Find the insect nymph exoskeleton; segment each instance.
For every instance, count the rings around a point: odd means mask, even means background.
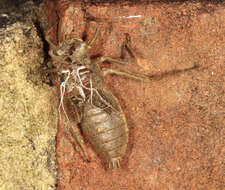
[[[70,119],[73,119],[76,124],[80,124],[84,135],[87,137],[95,152],[113,168],[120,167],[120,162],[125,155],[128,143],[128,136],[129,136],[127,124],[125,116],[117,99],[107,88],[104,82],[104,77],[109,74],[115,74],[145,82],[151,82],[155,80],[159,80],[164,76],[168,76],[196,68],[195,66],[185,70],[167,72],[164,74],[156,76],[148,76],[144,74],[136,74],[118,69],[114,69],[106,68],[101,70],[99,64],[105,61],[113,62],[122,65],[132,64],[135,60],[135,56],[132,50],[129,35],[126,35],[126,41],[123,46],[131,56],[131,60],[126,60],[116,59],[108,56],[104,56],[93,59],[90,58],[89,50],[94,42],[95,42],[100,31],[100,27],[98,27],[94,37],[88,44],[80,38],[72,35],[58,43],[57,45],[51,44],[55,48],[49,52],[58,70],[58,74],[60,79],[60,96],[59,114],[65,114],[68,128],[81,150],[87,155],[81,139],[82,139],[76,131],[79,129],[71,125]],[[67,109],[64,106],[64,97],[68,100]],[[73,110],[72,114],[68,110],[72,110]],[[52,43],[48,40],[50,44]]]
[[[125,118],[124,119],[123,113],[113,111],[110,113],[106,112],[104,109],[97,107],[87,102],[84,106],[83,114],[83,118],[81,122],[82,131],[92,145],[97,154],[109,163],[109,167],[115,168],[116,167],[120,167],[120,162],[125,154],[127,148],[128,138],[128,130]]]

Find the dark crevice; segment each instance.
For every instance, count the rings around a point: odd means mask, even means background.
[[[49,45],[45,38],[45,35],[43,29],[42,30],[40,21],[36,20],[33,21],[33,22],[37,30],[38,35],[41,39],[43,42],[44,58],[44,60],[49,60],[49,56],[48,53],[49,49]]]
[[[37,29],[37,33],[41,40],[42,40],[43,44],[44,61],[43,62],[40,68],[40,72],[43,76],[43,78],[44,78],[42,82],[43,82],[49,85],[50,86],[54,86],[53,81],[53,77],[51,72],[48,71],[51,69],[51,65],[48,64],[50,60],[50,57],[48,53],[50,48],[48,43],[45,38],[44,30],[42,29],[41,24],[39,20],[33,20],[33,23],[36,29]]]

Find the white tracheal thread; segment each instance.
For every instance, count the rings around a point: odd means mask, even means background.
[[[91,101],[92,106],[93,104],[93,99],[92,98],[93,94],[92,81],[91,76],[90,78],[90,87],[91,91],[90,89],[91,95],[90,97]]]
[[[85,66],[81,66],[77,68],[72,70],[72,72],[69,70],[64,70],[60,72],[63,74],[67,74],[66,78],[65,79],[60,85],[60,96],[61,94],[60,103],[58,109],[59,114],[61,120],[60,108],[62,107],[64,113],[68,121],[69,121],[69,118],[65,110],[63,101],[66,90],[67,85],[68,86],[68,82],[71,77],[72,76],[74,80],[74,83],[79,82],[79,84],[74,86],[72,85],[69,86],[70,87],[69,91],[72,91],[75,86],[78,90],[80,94],[83,99],[82,98],[83,103],[86,99],[86,96],[83,89],[89,90],[91,92],[90,99],[92,106],[93,104],[93,93],[95,92],[97,95],[101,100],[101,101],[107,105],[105,109],[108,107],[114,108],[99,94],[99,93],[97,89],[93,88],[92,79],[90,76],[90,88],[87,87],[83,84],[82,79],[85,79],[82,77],[81,79],[80,74],[83,74],[81,75],[91,72],[89,71],[85,71],[81,73],[80,70],[85,69],[87,68]]]
[[[101,100],[101,101],[107,105],[108,106],[103,109],[105,109],[109,107],[112,107],[110,108],[115,109],[105,100],[104,99],[99,93],[98,90],[92,87],[92,80],[90,76],[90,84],[91,88],[89,88],[83,85],[82,79],[80,78],[80,74],[79,74],[81,69],[85,69],[87,67],[83,66],[80,66],[77,70],[77,74],[76,76],[78,77],[80,85],[81,85],[81,87],[87,90],[91,91],[91,95],[90,100],[91,98],[91,102],[92,104],[93,91],[96,93]]]
[[[69,70],[63,70],[62,73],[68,74],[65,80],[65,81],[60,84],[60,96],[61,94],[60,103],[58,109],[59,114],[60,118],[61,121],[61,116],[60,111],[61,105],[63,110],[63,111],[68,121],[69,121],[68,115],[67,115],[65,110],[64,107],[63,100],[66,88],[66,85],[70,77],[71,73]]]
[[[61,120],[60,108],[62,107],[64,113],[68,121],[69,121],[69,118],[65,110],[63,101],[66,90],[66,86],[68,86],[68,82],[71,77],[71,75],[74,79],[75,83],[77,82],[77,78],[75,70],[72,70],[72,72],[69,70],[64,70],[60,72],[63,74],[67,74],[67,75],[65,79],[60,85],[60,96],[61,94],[60,103],[58,108],[59,116],[60,114],[60,118]],[[69,85],[70,89],[67,90],[72,91],[75,86],[78,90],[80,94],[83,99],[82,101],[85,101],[86,97],[84,92],[82,86],[78,85],[72,86],[74,85]]]

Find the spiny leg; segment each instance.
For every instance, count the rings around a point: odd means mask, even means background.
[[[126,52],[129,54],[130,58],[126,59],[123,58],[117,59],[107,56],[103,56],[102,60],[103,59],[105,59],[105,60],[114,62],[118,64],[125,65],[132,64],[136,62],[136,57],[137,57],[134,50],[133,49],[131,44],[131,40],[129,34],[126,33],[125,35],[126,37],[124,42],[122,46],[121,52],[122,56],[121,54],[122,58]]]
[[[85,147],[84,142],[80,134],[78,136],[78,133],[74,131],[73,130],[72,128],[69,132],[68,131],[64,131],[65,136],[73,146],[74,150],[78,152],[85,161],[89,162],[90,160],[88,156],[88,154]],[[72,137],[74,141],[71,140],[71,136]],[[71,129],[72,127],[72,126],[70,127]],[[78,148],[76,147],[77,145],[78,147]]]
[[[102,25],[105,21],[105,20],[92,16],[91,14],[85,11],[85,18],[87,22],[86,23],[86,30],[88,27],[89,21],[93,21],[99,23],[99,24],[95,32],[93,39],[89,42],[87,44],[89,45],[87,46],[90,50],[91,47],[96,41],[100,34],[100,32]]]
[[[99,25],[96,30],[95,34],[93,38],[88,44],[88,48],[92,48],[91,47],[96,41],[100,34],[100,32],[102,24],[99,24]]]
[[[46,36],[46,40],[49,44],[55,48],[57,45],[52,41],[50,37],[50,33],[58,23],[58,22],[54,23],[48,30]]]
[[[78,124],[71,125],[73,124],[69,124],[68,128],[71,135],[75,142],[75,146],[76,144],[79,148],[79,151],[76,147],[75,149],[79,152],[81,153],[81,155],[85,161],[90,162],[90,159],[88,155],[86,146],[84,141],[82,137],[78,128],[79,127],[73,126]]]
[[[133,73],[125,71],[117,70],[119,69],[114,69],[106,68],[102,69],[103,75],[104,76],[108,75],[109,74],[114,74],[119,75],[136,80],[138,80],[144,82],[149,82],[161,80],[163,78],[169,76],[174,75],[198,68],[199,66],[195,64],[193,67],[181,70],[174,70],[158,75],[152,75],[150,76],[142,74]],[[131,58],[127,60],[122,59],[118,59],[112,58],[108,56],[104,56],[97,59],[96,62],[97,64],[101,63],[105,61],[109,61],[124,65],[131,64],[129,63],[134,63],[136,59],[136,56],[133,50],[131,44],[130,37],[127,33],[126,35],[126,40],[123,46],[124,49],[130,54]]]
[[[136,61],[136,57],[137,57],[135,52],[132,47],[131,43],[131,39],[129,34],[128,33],[124,34],[126,35],[125,42],[123,43],[122,50],[122,55],[126,53],[124,52],[128,52],[128,54],[129,54],[131,58],[129,60],[131,59],[132,61],[132,63]]]
[[[104,68],[103,70],[102,68],[103,76],[105,76],[110,74],[114,74],[122,76],[136,80],[142,81],[145,82],[151,82],[154,80],[161,80],[159,79],[162,77],[158,76],[158,79],[155,77],[156,78],[149,77],[145,75],[136,74],[128,72],[118,70],[114,69],[108,69]]]
[[[109,56],[103,56],[99,58],[98,58],[95,60],[94,60],[96,64],[99,64],[104,62],[105,61],[113,62],[119,64],[124,65],[128,65],[133,63],[134,62],[133,59],[125,60],[123,59],[113,58]]]
[[[82,136],[80,133],[79,129],[76,122],[67,121],[66,124],[66,129],[64,129],[64,133],[67,139],[71,142],[74,147],[74,148],[81,156],[85,161],[90,162],[90,158],[89,158],[86,146]],[[74,141],[71,140],[71,136],[72,137]]]
[[[92,16],[90,13],[86,12],[85,15],[86,20],[89,21],[93,21],[99,23],[94,36],[92,40],[91,41],[87,43],[89,48],[91,48],[92,44],[95,43],[97,38],[99,37],[101,28],[103,24],[105,21],[104,19],[103,21],[103,19]],[[86,22],[86,28],[88,26],[87,24],[90,22]]]
[[[119,70],[106,68],[102,70],[104,76],[108,75],[109,74],[114,74],[123,76],[129,78],[137,80],[144,82],[149,82],[161,80],[161,79],[169,76],[176,75],[182,73],[199,68],[199,66],[198,65],[194,65],[193,67],[185,69],[179,70],[175,70],[163,73],[159,75],[152,75],[148,76],[143,74],[138,74],[129,72],[121,71]]]
[[[105,61],[113,62],[121,65],[128,65],[136,62],[136,56],[133,49],[132,50],[130,39],[130,37],[127,33],[126,35],[126,39],[122,46],[122,54],[124,54],[125,50],[129,55],[131,57],[127,59],[113,58],[109,56],[103,56],[95,60],[94,59],[95,63],[99,64]]]

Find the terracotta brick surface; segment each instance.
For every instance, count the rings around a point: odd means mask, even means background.
[[[73,148],[72,144],[65,136],[63,132],[64,124],[60,122],[57,140],[57,158],[60,171],[58,183],[59,190],[95,190],[134,190],[138,189],[149,190],[167,189],[172,190],[195,189],[214,190],[221,190],[225,188],[224,166],[225,148],[224,144],[225,130],[225,42],[225,8],[224,3],[215,4],[190,2],[178,3],[144,3],[104,4],[94,5],[59,1],[56,5],[51,1],[47,1],[46,8],[51,25],[54,19],[54,9],[58,9],[59,19],[58,37],[61,41],[66,34],[75,33],[81,38],[85,30],[87,37],[87,41],[91,40],[100,22],[102,23],[101,35],[93,46],[91,53],[92,57],[104,55],[126,58],[130,57],[121,53],[121,47],[127,34],[130,36],[131,42],[136,58],[136,63],[128,67],[121,67],[125,70],[150,75],[159,75],[169,71],[186,69],[198,64],[200,68],[178,74],[166,76],[161,80],[150,83],[140,82],[114,75],[106,78],[106,84],[119,100],[126,116],[130,133],[128,149],[120,170],[106,170],[103,163],[95,154],[87,142],[89,155],[91,159],[90,163],[85,162]],[[104,67],[118,68],[115,63],[104,63]],[[85,18],[89,15],[102,21],[95,22]]]

